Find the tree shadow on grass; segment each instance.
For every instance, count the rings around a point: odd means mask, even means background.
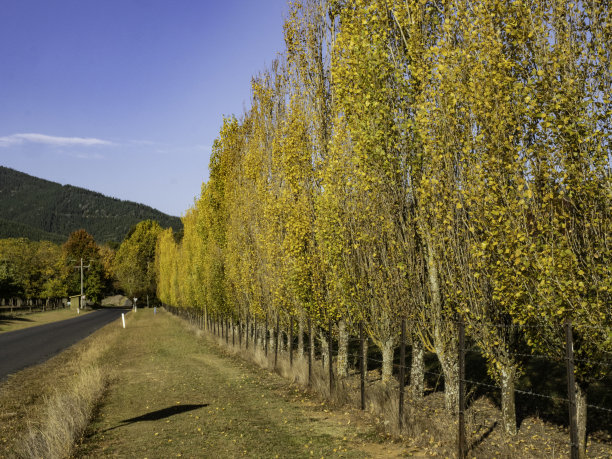
[[[102,432],[107,432],[114,429],[135,423],[145,421],[155,421],[167,418],[179,414],[195,410],[210,405],[208,404],[187,404],[185,405],[174,405],[169,407],[154,411],[135,417],[123,420],[119,425],[106,429]]]
[[[0,324],[3,324],[13,322],[33,322],[33,320],[31,319],[26,318],[17,316],[1,315],[0,316]]]

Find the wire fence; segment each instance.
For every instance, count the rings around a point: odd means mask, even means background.
[[[58,309],[67,307],[62,298],[41,299],[37,298],[33,299],[25,299],[12,297],[10,298],[0,298],[0,316],[16,314],[39,312]]]
[[[358,326],[359,336],[339,336],[333,333],[336,325],[330,321],[325,329],[314,327],[311,323],[296,330],[293,318],[281,328],[280,319],[259,321],[251,318],[240,321],[235,321],[225,318],[207,316],[201,311],[165,306],[168,311],[186,319],[200,328],[207,330],[235,346],[254,348],[259,345],[266,355],[274,353],[274,364],[276,368],[279,353],[288,354],[289,362],[293,364],[295,352],[308,359],[308,384],[311,383],[313,367],[318,359],[322,368],[327,372],[329,380],[328,393],[331,397],[336,387],[338,375],[334,373],[333,360],[345,359],[347,367],[352,361],[352,374],[359,373],[361,408],[365,409],[365,392],[369,382],[366,372],[369,367],[382,367],[391,363],[399,399],[397,416],[400,432],[404,421],[406,376],[410,374],[412,368],[406,364],[405,350],[407,346],[406,324],[424,325],[425,321],[402,321],[399,343],[399,358],[389,362],[377,357],[371,342],[365,335],[363,325]],[[528,387],[512,388],[514,394],[566,406],[569,423],[570,438],[567,444],[572,458],[579,457],[579,446],[575,373],[577,364],[600,369],[603,376],[607,375],[612,365],[612,359],[578,358],[574,356],[573,328],[570,322],[563,324],[539,326],[547,330],[556,330],[563,335],[564,357],[558,353],[545,354],[506,350],[506,355],[519,365],[531,359],[543,361],[549,364],[564,365],[566,372],[566,396],[550,393],[543,393]],[[472,354],[484,362],[493,351],[489,349],[485,352],[472,342],[466,345],[466,325],[461,319],[446,324],[446,329],[456,331],[455,349],[458,366],[457,380],[459,387],[457,414],[458,419],[457,444],[457,456],[463,458],[467,456],[469,446],[466,439],[465,415],[467,411],[466,386],[503,394],[507,390],[490,377],[484,378],[480,374],[466,375],[466,354]],[[432,371],[422,368],[421,374],[430,380],[445,381],[446,377],[443,371]],[[585,402],[585,407],[608,416],[612,414],[612,407]],[[536,325],[493,324],[493,326],[514,329],[518,327],[536,328]],[[311,347],[311,336],[318,336],[321,345]],[[604,349],[599,349],[603,357],[612,354]],[[339,350],[341,344],[346,349]]]

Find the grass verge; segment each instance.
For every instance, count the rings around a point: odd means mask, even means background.
[[[58,321],[69,319],[77,316],[76,311],[68,308],[54,310],[34,313],[0,317],[0,333],[22,329]],[[86,314],[93,311],[89,310],[84,310],[79,314]]]
[[[331,410],[328,403],[283,378],[237,356],[230,355],[194,329],[189,333],[185,322],[163,311],[154,316],[151,310],[138,310],[105,359],[105,366],[113,369],[110,386],[96,416],[75,455],[89,457],[291,457],[397,457],[408,456],[416,452],[389,440],[370,417],[354,409]]]
[[[444,407],[444,393],[435,387],[428,387],[426,398],[414,399],[406,386],[403,428],[400,434],[398,419],[398,381],[385,385],[380,382],[379,369],[371,370],[367,379],[365,395],[366,410],[374,415],[374,420],[388,436],[397,439],[404,445],[423,454],[448,457],[456,456],[457,449],[458,418],[449,414]],[[518,434],[510,438],[504,435],[501,424],[499,407],[487,397],[470,390],[467,395],[466,428],[469,457],[482,458],[549,458],[568,457],[569,451],[567,427],[547,421],[536,414],[520,419]],[[238,338],[232,343],[232,329],[227,340],[207,332],[200,332],[226,352],[252,362],[269,371],[274,371],[290,381],[303,385],[307,383],[307,362],[296,357],[291,367],[286,352],[280,352],[275,366],[273,350],[267,357],[259,344],[254,350],[252,340],[247,348],[238,346]],[[313,361],[313,377],[310,390],[336,409],[359,406],[359,376],[354,370],[343,380],[337,381],[333,392],[330,396],[327,370],[323,371],[321,360]],[[596,435],[590,434],[587,446],[587,456],[595,458],[612,458],[612,443],[604,431]]]

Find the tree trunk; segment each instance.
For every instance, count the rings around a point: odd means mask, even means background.
[[[453,353],[443,349],[436,349],[439,360],[441,364],[444,377],[445,391],[445,407],[448,412],[452,414],[457,414],[459,407],[459,367],[458,363],[457,352]]]
[[[275,349],[276,344],[275,337],[275,329],[272,327],[270,327],[269,332],[269,348],[271,349]]]
[[[324,331],[319,331],[319,338],[321,345],[322,362],[323,366],[324,369],[328,369],[329,360],[328,349],[329,349],[326,335]]]
[[[268,331],[269,333],[268,326],[268,315],[266,315],[266,318],[264,328],[263,337],[264,347],[264,351],[266,358],[268,355],[269,344]]]
[[[249,315],[248,313],[246,316],[245,336],[245,348],[248,349],[249,347],[249,324],[250,320]]]
[[[258,330],[257,337],[257,347],[263,349],[265,337],[264,336],[264,327],[260,324],[258,324],[259,332]]]
[[[424,394],[424,345],[418,337],[413,340],[411,364],[410,383],[412,395],[414,399],[422,399]]]
[[[393,339],[390,338],[383,342],[381,352],[382,350],[382,357],[383,361],[382,366],[382,383],[390,383],[392,379],[393,368],[394,346],[395,344]]]
[[[310,355],[310,360],[314,365],[315,359],[315,333],[312,329],[309,335],[309,349],[308,351]]]
[[[516,435],[517,431],[515,401],[515,387],[516,371],[510,366],[502,366],[500,373],[501,389],[502,421],[505,433],[508,435]]]
[[[338,323],[339,334],[338,343],[337,371],[338,380],[344,378],[348,376],[348,351],[349,337],[347,328],[345,320],[341,319]]]
[[[587,423],[587,396],[586,389],[581,386],[577,381],[576,383],[576,401],[577,423],[578,433],[579,455],[580,459],[586,458]]]
[[[442,305],[442,294],[439,281],[438,267],[431,241],[431,238],[427,238],[427,260],[428,278],[431,294],[430,314],[433,324],[433,338],[435,350],[442,367],[444,377],[445,389],[445,404],[446,410],[453,414],[457,414],[459,406],[459,388],[458,339],[454,327],[448,327]]]
[[[298,346],[297,353],[298,359],[303,359],[304,355],[304,320],[303,313],[299,313],[298,324]]]

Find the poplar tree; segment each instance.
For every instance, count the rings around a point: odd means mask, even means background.
[[[318,230],[319,222],[318,204],[322,189],[322,170],[327,159],[332,127],[332,102],[330,66],[331,48],[335,35],[336,22],[332,2],[309,0],[304,2],[291,2],[289,16],[284,25],[287,83],[290,100],[283,136],[284,141],[282,163],[287,182],[287,191],[292,201],[288,203],[288,229],[285,246],[289,256],[289,269],[291,285],[296,303],[314,322],[315,326],[327,327],[333,304],[328,296],[327,273],[324,263]],[[339,334],[338,376],[343,377],[347,374],[348,357],[348,341],[345,333]],[[314,341],[312,333],[310,337],[310,352],[314,358]],[[327,343],[323,340],[324,356],[327,351]],[[345,324],[340,317],[340,329]],[[300,330],[304,326],[300,316]]]

